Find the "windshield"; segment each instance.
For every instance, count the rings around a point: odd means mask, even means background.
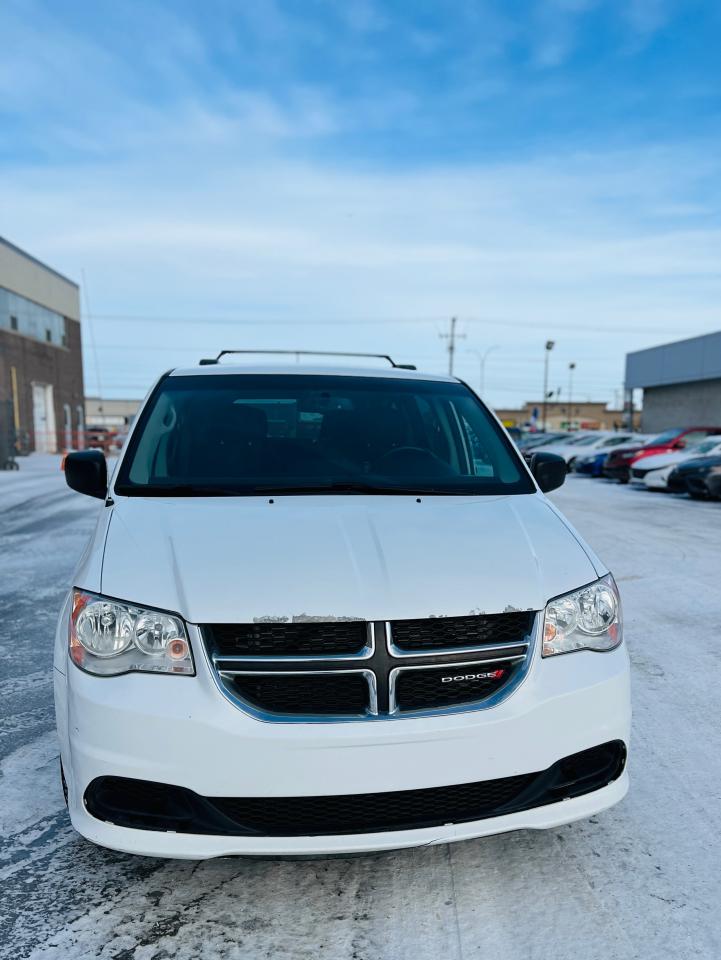
[[[687,454],[693,452],[694,454],[703,453],[707,453],[715,450],[716,447],[721,446],[721,437],[715,436],[704,441],[689,445],[686,450]]]
[[[679,429],[672,429],[661,434],[646,442],[646,446],[653,446],[666,445],[672,442],[677,438],[678,438],[682,431]]]
[[[115,492],[122,495],[159,495],[174,496],[303,493],[357,493],[512,494],[536,492],[534,486],[507,437],[477,398],[461,383],[375,377],[298,374],[216,374],[212,375],[169,376],[160,383],[142,413],[119,470]]]
[[[632,439],[632,438],[627,435],[621,436],[615,436],[608,438],[599,444],[600,447],[611,447],[619,445],[627,442]]]

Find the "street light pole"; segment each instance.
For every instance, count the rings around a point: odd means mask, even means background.
[[[500,349],[498,345],[492,345],[486,349],[483,353],[473,348],[468,348],[466,352],[474,354],[477,358],[479,362],[479,395],[482,396],[485,388],[485,365],[488,355],[494,350]]]
[[[548,375],[549,357],[551,350],[555,347],[555,342],[551,340],[547,340],[545,345],[544,368],[544,388],[542,408],[542,428],[544,432],[546,432],[547,422],[547,408],[548,386]]]
[[[572,408],[573,396],[573,373],[576,366],[575,362],[571,362],[569,365],[569,397],[568,401],[569,405],[569,429],[573,430],[573,412]]]
[[[480,363],[480,393],[483,397],[485,386],[485,365],[488,355],[494,350],[499,349],[498,345],[492,345],[486,349],[481,358]]]

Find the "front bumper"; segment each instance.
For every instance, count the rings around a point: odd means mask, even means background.
[[[668,490],[668,481],[669,471],[662,469],[653,471],[649,471],[645,476],[643,480],[643,484],[646,488],[656,490]]]
[[[603,476],[608,479],[616,480],[625,483],[629,481],[631,474],[631,470],[630,465],[620,465],[618,466],[604,466],[602,472]]]
[[[148,855],[201,858],[239,854],[262,855],[307,855],[378,850],[446,842],[525,828],[546,828],[589,816],[621,800],[628,787],[628,773],[593,793],[509,815],[438,827],[367,834],[308,836],[214,836],[131,829],[104,822],[90,815],[83,800],[88,786],[96,777],[113,776],[179,785],[207,797],[298,797],[357,794],[436,787],[509,777],[546,769],[561,758],[611,740],[629,742],[630,710],[628,657],[624,646],[608,653],[579,652],[545,660],[535,651],[526,679],[509,698],[491,709],[441,716],[317,724],[264,722],[244,713],[221,695],[201,651],[197,630],[190,628],[198,676],[180,677],[137,674],[113,678],[90,677],[67,661],[65,673],[55,670],[58,723],[72,825],[88,839],[111,848]]]

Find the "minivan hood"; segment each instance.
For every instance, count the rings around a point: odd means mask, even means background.
[[[190,622],[250,622],[268,619],[401,619],[543,608],[548,599],[594,580],[600,573],[578,539],[541,494],[502,497],[453,497],[371,496],[292,496],[268,498],[118,498],[113,509],[104,552],[101,589],[108,596],[179,613]]]

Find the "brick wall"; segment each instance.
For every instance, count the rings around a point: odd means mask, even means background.
[[[64,404],[70,404],[72,416],[72,428],[74,432],[79,428],[77,407],[84,407],[84,392],[80,332],[80,322],[66,318],[66,347],[57,347],[10,331],[0,330],[0,403],[12,400],[11,368],[16,367],[20,432],[28,436],[30,449],[35,449],[33,422],[33,408],[32,383],[52,384],[58,451],[64,448]]]

